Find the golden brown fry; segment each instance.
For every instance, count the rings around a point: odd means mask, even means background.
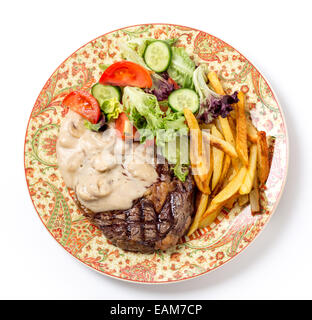
[[[261,209],[260,200],[259,183],[258,179],[257,170],[256,168],[256,173],[255,178],[253,184],[253,188],[249,195],[251,210],[252,214],[256,214],[260,213]]]
[[[204,219],[200,220],[199,225],[198,227],[201,228],[207,227],[209,225],[216,219],[220,212],[222,208],[223,207],[220,207],[213,212],[206,216]]]
[[[199,127],[198,123],[194,115],[190,110],[185,108],[184,111],[185,118],[190,129],[191,144],[190,149],[190,156],[191,166],[195,175],[194,177],[198,187],[202,192],[206,193],[210,193],[210,191],[207,187],[207,181],[206,181],[208,177],[209,169],[204,149],[202,143],[202,132]],[[199,184],[199,178],[202,182],[202,184]]]
[[[222,130],[222,132],[224,136],[226,141],[232,144],[232,146],[235,146],[235,142],[234,138],[229,122],[227,118],[222,118],[220,115],[218,119],[219,119]]]
[[[258,139],[257,143],[258,151],[258,175],[260,183],[263,184],[265,183],[268,177],[270,168],[269,167],[269,154],[267,142],[266,137],[266,133],[263,131],[259,131],[258,134]]]
[[[247,134],[248,140],[252,142],[253,143],[257,143],[258,136],[257,133],[257,129],[253,126],[252,122],[248,119],[247,120]]]
[[[215,92],[221,95],[225,95],[224,89],[223,88],[220,82],[216,73],[217,72],[211,71],[213,72],[209,72],[207,78],[208,76],[209,83],[212,87]]]
[[[231,158],[227,155],[225,155],[223,167],[222,171],[218,184],[215,188],[213,194],[215,195],[220,191],[227,176],[227,174],[231,164]]]
[[[234,146],[221,138],[217,137],[217,136],[204,131],[203,130],[202,136],[205,143],[210,143],[212,147],[218,148],[220,150],[227,154],[232,158],[237,158],[238,156]]]
[[[207,124],[205,123],[201,123],[203,124],[199,124],[200,129],[203,129],[201,130],[206,129],[211,130],[212,126],[212,124],[211,123]]]
[[[243,183],[240,188],[239,192],[241,195],[250,193],[251,190],[254,182],[257,165],[257,146],[258,145],[254,144],[250,147],[250,150],[249,163],[246,175]]]
[[[208,216],[214,213],[218,210],[221,210],[223,206],[223,203],[218,203],[218,204],[210,202],[210,204],[209,204],[207,209],[202,216],[201,221],[205,219]]]
[[[236,117],[236,149],[240,159],[244,165],[248,166],[248,156],[247,135],[247,125],[245,111],[245,98],[244,94],[240,91],[238,94],[238,97],[239,101],[236,106],[237,110]]]
[[[207,184],[203,184],[205,183],[202,181],[198,175],[193,175],[193,177],[195,181],[197,187],[201,192],[206,194],[210,194],[210,189],[207,189]]]
[[[246,167],[242,167],[235,176],[226,186],[221,192],[217,194],[215,198],[213,198],[212,203],[218,204],[219,203],[223,203],[234,195],[238,191],[244,180],[247,171]]]
[[[229,116],[228,119],[229,123],[233,136],[234,140],[236,140],[235,133],[236,135],[236,121],[232,118],[234,117]]]
[[[205,149],[206,154],[208,154],[210,158],[209,161],[209,168],[207,180],[204,183],[205,186],[208,191],[209,189],[209,194],[211,193],[210,186],[210,181],[213,173],[214,165],[214,161],[212,152],[210,151],[210,147],[207,143],[205,146],[206,150]]]
[[[202,193],[200,195],[199,205],[198,205],[194,220],[188,232],[187,236],[189,236],[194,232],[197,230],[199,223],[200,220],[207,207],[209,195]]]
[[[235,194],[224,203],[224,207],[230,210],[231,209],[233,208],[235,202],[239,197],[239,193],[237,193]]]
[[[221,125],[219,119],[215,119],[214,123],[215,123],[216,126],[219,131],[219,132],[223,132],[222,131]]]
[[[245,195],[240,195],[238,199],[238,203],[240,207],[244,206],[245,205],[249,202],[249,195],[247,194],[243,194]]]
[[[223,166],[221,165],[223,164],[224,152],[215,147],[212,148],[213,162],[213,172],[211,188],[213,190],[217,184],[220,178],[222,171]],[[223,138],[222,134],[218,131],[215,125],[213,125],[212,128],[212,135],[220,139],[222,139]]]
[[[253,215],[256,214],[260,213],[260,200],[259,191],[258,189],[254,189],[250,192],[249,197],[250,201],[251,211]]]

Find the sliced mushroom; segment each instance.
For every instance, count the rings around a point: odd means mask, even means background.
[[[91,194],[88,189],[88,185],[84,184],[78,184],[76,188],[76,194],[77,192],[78,199],[80,199],[84,201],[89,201],[96,200],[97,198],[97,197]]]
[[[82,136],[86,129],[84,126],[83,119],[79,119],[77,120],[75,119],[74,121],[70,121],[69,125],[68,130],[72,136],[76,138],[80,138]]]
[[[68,132],[64,132],[61,134],[60,135],[58,139],[58,143],[61,144],[59,145],[65,148],[72,148],[76,145],[77,141],[76,139],[71,136]]]
[[[83,162],[84,156],[82,152],[80,151],[72,154],[72,156],[68,159],[67,168],[69,171],[73,172],[77,170],[81,165]]]
[[[112,153],[106,152],[101,152],[101,153],[97,155],[93,158],[92,163],[93,168],[97,170],[98,171],[103,172],[107,170],[109,170],[113,168],[117,165],[116,157],[111,154]]]
[[[95,176],[93,182],[87,185],[87,190],[89,194],[97,198],[103,197],[107,195],[112,191],[110,186],[107,182],[104,176],[100,176],[97,180]]]
[[[128,164],[127,162],[126,168],[130,173],[131,175],[144,181],[147,180],[151,179],[152,176],[155,181],[157,177],[157,174],[153,166],[149,164],[139,163],[133,162],[129,162]]]

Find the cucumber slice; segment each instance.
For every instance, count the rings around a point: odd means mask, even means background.
[[[92,87],[91,91],[91,94],[96,98],[100,105],[102,105],[103,101],[107,99],[113,98],[116,97],[119,102],[121,98],[121,91],[119,87],[112,86],[108,85],[103,85],[99,83],[97,83]]]
[[[200,103],[199,102],[199,98],[196,92],[193,90],[187,88],[184,88],[173,91],[168,98],[168,102],[170,106],[174,111],[179,112],[179,111],[183,112],[183,109],[187,108],[193,112],[194,114],[198,111]]]
[[[151,69],[156,72],[163,72],[169,67],[171,60],[172,53],[171,48],[166,42],[159,40],[157,40],[148,45],[145,50],[144,55],[144,59],[147,66]]]

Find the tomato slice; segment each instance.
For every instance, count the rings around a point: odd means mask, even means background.
[[[86,119],[92,123],[95,124],[99,121],[100,115],[100,108],[98,103],[96,99],[89,93],[85,91],[81,90],[77,90],[70,93],[64,98],[63,102],[63,106],[67,107],[73,111],[77,112],[79,114]]]
[[[122,112],[124,113],[120,113],[118,117],[115,122],[115,128],[118,132],[119,136],[124,140],[129,139],[133,139],[137,131],[136,129],[131,123],[126,114],[126,113]]]
[[[106,69],[98,82],[104,85],[125,86],[131,86],[143,88],[150,88],[152,85],[152,79],[149,71],[143,67],[135,63],[128,61],[121,61],[113,64]]]

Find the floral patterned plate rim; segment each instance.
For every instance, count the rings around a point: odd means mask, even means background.
[[[89,267],[101,273],[118,279],[141,283],[157,284],[175,282],[194,278],[214,270],[234,258],[252,242],[269,221],[277,206],[285,184],[288,166],[288,135],[283,113],[275,94],[266,80],[254,66],[241,54],[231,46],[219,39],[205,32],[192,28],[170,24],[159,23],[130,26],[110,32],[96,38],[78,49],[59,66],[45,84],[36,101],[29,119],[25,138],[24,161],[26,180],[31,199],[41,221],[56,241],[70,254]],[[71,91],[80,88],[87,90],[98,80],[102,72],[99,67],[100,63],[108,64],[120,59],[120,53],[118,49],[118,39],[128,39],[150,37],[158,39],[178,38],[177,45],[184,47],[196,63],[204,62],[208,64],[210,69],[217,72],[227,93],[240,89],[246,94],[247,102],[254,123],[258,129],[264,130],[270,135],[275,137],[275,143],[270,174],[265,188],[261,190],[263,213],[255,216],[251,215],[249,206],[241,208],[237,205],[230,211],[222,211],[213,224],[206,228],[198,230],[190,237],[184,237],[178,245],[164,252],[158,251],[151,255],[126,252],[110,244],[98,229],[87,221],[80,213],[72,198],[72,192],[67,189],[57,168],[55,147],[59,127],[68,110],[64,109],[61,104],[63,98]]]

